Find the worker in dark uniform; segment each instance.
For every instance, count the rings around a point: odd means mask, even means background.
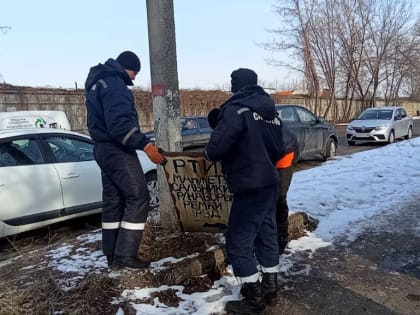
[[[164,159],[157,148],[147,140],[145,136],[140,130],[139,121],[132,92],[126,87],[133,85],[133,81],[140,70],[140,61],[136,54],[130,51],[124,51],[115,60],[111,58],[104,63],[91,68],[85,84],[87,113],[87,122],[90,135],[94,141],[94,153],[95,159],[101,170],[103,190],[102,233],[102,241],[103,251],[107,258],[109,266],[120,267],[128,267],[140,269],[148,267],[150,263],[139,258],[138,251],[150,207],[149,203],[150,199],[145,177],[135,150],[143,150],[153,163],[162,164]]]
[[[288,243],[288,220],[289,210],[287,200],[287,195],[291,182],[296,162],[297,163],[299,152],[299,148],[296,136],[291,131],[284,122],[282,125],[282,133],[283,149],[285,153],[276,163],[276,167],[278,171],[280,181],[279,186],[279,193],[276,205],[276,218],[278,235],[279,255],[283,253]]]
[[[275,209],[278,193],[278,174],[274,164],[280,157],[281,141],[276,130],[281,129],[280,119],[276,115],[274,101],[257,83],[257,75],[253,70],[241,68],[231,73],[231,91],[235,94],[220,107],[220,111],[217,115],[217,124],[210,123],[214,128],[204,152],[205,157],[212,161],[221,161],[229,189],[233,195],[233,199],[226,236],[226,247],[228,258],[232,266],[234,274],[242,285],[241,290],[244,299],[240,301],[228,301],[225,308],[227,312],[239,314],[258,314],[263,312],[265,308],[265,298],[272,298],[276,292],[277,275],[279,268],[278,248]]]

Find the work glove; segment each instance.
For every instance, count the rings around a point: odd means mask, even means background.
[[[209,125],[213,130],[216,127],[219,120],[219,118],[221,111],[219,108],[214,108],[209,112],[207,117],[209,124]]]
[[[154,145],[150,143],[148,143],[143,149],[144,151],[152,162],[156,164],[164,164],[165,160],[166,161],[162,154],[160,152],[158,148]]]

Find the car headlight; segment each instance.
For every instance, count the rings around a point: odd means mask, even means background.
[[[348,131],[350,131],[354,130],[352,126],[348,125],[347,128]]]
[[[375,127],[375,130],[383,130],[387,128],[387,125],[382,125]]]

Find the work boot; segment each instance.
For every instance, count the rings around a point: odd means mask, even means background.
[[[252,315],[264,314],[265,306],[262,289],[262,285],[260,281],[253,283],[243,283],[241,290],[245,298],[239,301],[227,301],[225,308],[226,312],[233,314],[254,314]]]
[[[150,261],[145,261],[137,257],[136,257],[115,256],[113,262],[112,266],[116,268],[117,269],[128,267],[128,268],[139,269],[144,269],[149,267],[150,263]]]
[[[277,293],[278,274],[276,273],[263,273],[262,282],[262,287],[265,303],[270,304],[271,304],[276,297]]]
[[[111,267],[113,263],[114,257],[113,255],[107,255],[106,257],[107,259],[108,267]]]

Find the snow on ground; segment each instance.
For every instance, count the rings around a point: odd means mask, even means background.
[[[420,189],[420,137],[347,156],[342,156],[324,163],[320,166],[295,173],[293,178],[288,197],[290,209],[295,212],[303,211],[320,220],[319,225],[315,231],[297,240],[291,241],[289,245],[290,253],[280,257],[282,272],[289,276],[299,273],[309,273],[310,265],[294,271],[292,255],[297,252],[310,251],[333,244],[354,240],[367,226],[375,225],[375,221],[369,219],[381,213],[397,211],[400,205],[418,193]],[[188,294],[182,294],[183,286],[178,286],[140,289],[128,288],[119,297],[115,297],[115,301],[126,299],[134,302],[137,298],[149,297],[149,293],[172,288],[182,300],[177,308],[164,305],[155,299],[155,305],[133,304],[138,314],[192,314],[201,315],[222,312],[226,301],[239,298],[239,286],[234,276],[225,276],[216,282],[208,292]],[[101,252],[90,252],[87,245],[100,239],[100,230],[90,234],[79,237],[80,248],[75,249],[66,244],[49,252],[49,267],[65,273],[71,272],[75,274],[74,280],[61,284],[70,288],[88,273],[95,272],[103,272],[107,262]],[[151,269],[157,271],[161,268],[164,261],[175,261],[174,257],[152,263]],[[116,277],[118,273],[113,272],[109,275]],[[123,315],[122,308],[116,314]]]

